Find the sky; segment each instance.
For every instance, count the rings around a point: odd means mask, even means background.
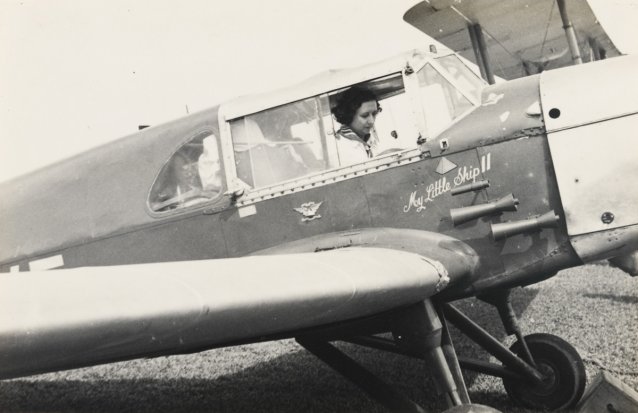
[[[372,62],[408,49],[427,46],[430,42],[426,36],[402,20],[403,13],[419,0],[246,0],[242,1],[194,0],[0,0],[0,182],[136,131],[140,124],[155,125],[211,106],[237,96],[275,89],[297,82],[330,68],[350,67]],[[638,17],[638,0],[589,0],[599,19],[622,52],[638,53],[635,21]]]

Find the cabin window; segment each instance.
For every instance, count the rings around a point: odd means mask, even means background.
[[[360,84],[364,88],[370,89],[377,97],[381,110],[377,115],[370,138],[373,156],[378,156],[411,148],[415,148],[419,134],[414,119],[413,109],[404,87],[403,79],[400,74],[396,74]],[[343,166],[368,160],[358,147],[353,149],[351,145],[343,145],[337,144],[339,164]],[[330,104],[333,109],[336,105],[342,93],[350,88],[346,88],[330,95]],[[339,129],[343,126],[333,118],[334,135],[337,139]],[[357,152],[353,154],[347,153],[353,150]]]
[[[309,98],[243,117],[230,122],[237,173],[237,177],[252,188],[259,188],[298,178],[327,169],[329,164],[327,157],[328,150],[323,136],[320,105],[320,98]]]
[[[434,136],[445,128],[454,120],[472,108],[473,104],[452,84],[448,81],[436,70],[430,64],[426,64],[418,73],[420,92],[426,119],[429,135]]]
[[[222,192],[222,174],[217,137],[210,132],[201,132],[181,147],[169,160],[164,166],[156,179],[150,192],[149,205],[151,209],[156,212],[168,211],[200,204],[215,198]]]
[[[330,169],[366,161],[370,158],[359,147],[357,156],[351,156],[347,153],[348,147],[338,145],[337,133],[341,125],[336,120],[332,112],[340,97],[349,87],[331,93],[294,102],[231,120],[230,125],[237,173],[237,177],[251,188],[262,188],[303,177]],[[414,119],[414,111],[406,94],[402,77],[400,73],[367,82],[361,85],[373,91],[378,98],[382,111],[377,115],[373,135],[374,143],[372,154],[376,156],[416,147],[419,134]]]

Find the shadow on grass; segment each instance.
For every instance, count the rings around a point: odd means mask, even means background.
[[[591,293],[587,293],[582,295],[585,297],[590,298],[605,299],[625,304],[638,304],[638,297],[629,295],[619,295],[609,294]]]
[[[0,412],[50,413],[57,412],[137,412],[141,413],[198,412],[384,412],[382,407],[369,399],[362,391],[299,347],[298,350],[259,364],[236,373],[212,379],[172,378],[168,379],[156,378],[90,381],[70,380],[17,380],[0,382]],[[425,363],[418,360],[343,343],[338,343],[339,348],[427,410],[441,411],[445,409],[444,401],[437,395]],[[473,298],[456,303],[457,307],[499,339],[504,339],[504,333],[495,309]],[[502,391],[490,389],[478,392],[471,390],[470,395],[474,402],[489,405],[504,411],[516,411]],[[459,355],[485,360],[489,359],[488,355],[452,328],[453,339]],[[519,289],[514,292],[513,301],[517,314],[522,314],[537,294],[535,289]],[[465,376],[469,389],[478,375],[470,373]]]

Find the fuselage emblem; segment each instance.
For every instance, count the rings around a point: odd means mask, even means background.
[[[293,209],[303,215],[302,222],[312,221],[313,220],[322,218],[317,212],[322,202],[317,203],[313,202],[303,203],[300,208],[295,208]]]
[[[447,158],[443,157],[440,161],[436,169],[436,172],[441,175],[443,175],[457,168],[457,165],[447,159]]]

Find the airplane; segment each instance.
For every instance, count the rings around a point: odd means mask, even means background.
[[[298,343],[391,410],[420,412],[424,410],[330,344],[339,340],[426,360],[450,412],[495,410],[471,404],[461,369],[500,377],[511,400],[527,408],[558,410],[575,406],[584,392],[587,377],[580,354],[558,335],[522,333],[512,306],[510,290],[549,279],[560,270],[608,258],[632,275],[638,274],[629,264],[638,256],[638,202],[635,128],[638,123],[638,58],[624,56],[558,69],[488,86],[457,54],[437,44],[357,68],[329,71],[282,90],[239,98],[161,125],[154,126],[0,185],[0,380],[131,359],[197,352],[214,348],[294,337]],[[345,163],[334,138],[339,125],[331,113],[339,96],[355,84],[374,90],[383,109],[374,125],[380,142],[374,158],[359,163]],[[474,296],[496,307],[507,334],[517,339],[509,349],[456,307],[453,301]],[[501,363],[457,356],[448,328],[449,322]]]

